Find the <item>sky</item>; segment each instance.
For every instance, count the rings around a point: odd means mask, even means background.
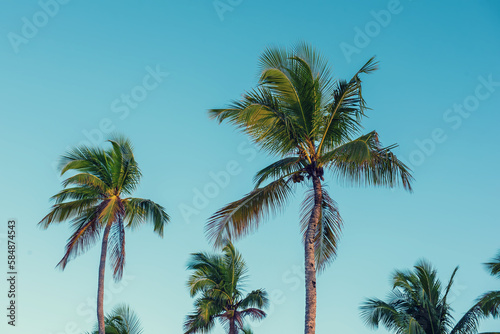
[[[55,225],[44,231],[36,225],[50,210],[50,197],[62,189],[56,167],[59,157],[70,148],[84,143],[104,147],[112,133],[125,134],[134,144],[136,158],[144,174],[136,196],[151,199],[164,206],[172,218],[163,238],[156,237],[149,225],[127,233],[125,279],[115,283],[107,271],[105,311],[125,302],[140,316],[146,333],[181,333],[185,316],[194,308],[186,286],[189,253],[213,250],[204,233],[205,222],[217,209],[251,191],[253,174],[274,160],[228,124],[218,124],[206,116],[209,108],[222,108],[258,83],[258,57],[267,46],[290,46],[302,40],[311,43],[327,57],[336,78],[348,79],[374,54],[381,68],[363,79],[363,93],[370,109],[364,131],[377,130],[384,144],[399,143],[395,153],[412,167],[415,179],[412,195],[401,189],[351,187],[326,174],[326,183],[331,196],[336,200],[345,223],[336,260],[318,278],[317,333],[372,334],[359,315],[359,305],[368,297],[384,298],[390,290],[390,274],[396,269],[409,269],[422,257],[434,263],[443,282],[460,265],[451,303],[458,319],[481,293],[500,288],[500,282],[487,274],[483,264],[500,250],[498,209],[499,193],[497,130],[500,119],[500,2],[492,1],[296,1],[228,0],[152,1],[0,0],[0,157],[0,243],[2,268],[6,268],[7,221],[14,219],[17,225],[17,326],[9,326],[5,315],[1,316],[0,333],[77,334],[93,328],[99,254],[98,245],[69,263],[64,272],[56,268],[71,230],[67,224]],[[271,300],[267,319],[253,326],[255,333],[303,333],[304,306],[303,255],[298,220],[304,189],[300,189],[282,213],[263,222],[257,232],[236,242],[249,267],[248,289],[265,288]],[[8,301],[6,279],[0,279],[0,302],[5,314]],[[498,331],[499,320],[482,322],[481,331]],[[224,333],[219,326],[213,333]]]

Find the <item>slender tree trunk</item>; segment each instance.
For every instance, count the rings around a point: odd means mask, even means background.
[[[316,310],[316,272],[314,239],[319,220],[321,216],[322,198],[322,191],[321,182],[315,172],[312,177],[314,190],[314,206],[311,214],[306,232],[305,245],[305,284],[306,292],[305,315],[305,334],[315,334]]]
[[[110,233],[111,224],[107,224],[105,228],[102,243],[100,262],[99,269],[98,287],[97,306],[97,313],[99,334],[105,334],[104,312],[103,308],[104,288],[105,265],[106,261],[109,232]]]
[[[234,317],[229,319],[229,334],[237,334],[236,324],[235,321]]]

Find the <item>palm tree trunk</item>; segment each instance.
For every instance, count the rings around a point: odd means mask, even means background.
[[[229,334],[237,334],[236,324],[235,321],[234,317],[229,319]]]
[[[307,228],[305,242],[305,281],[306,295],[305,318],[305,334],[315,334],[316,307],[316,272],[314,239],[319,220],[321,218],[322,200],[322,189],[321,182],[318,176],[315,173],[312,177],[314,190],[314,205]]]
[[[98,326],[99,334],[105,334],[104,312],[103,308],[104,288],[105,265],[106,261],[108,240],[109,235],[111,226],[111,224],[107,224],[105,228],[102,243],[100,262],[99,268],[98,287],[97,306],[97,310]]]

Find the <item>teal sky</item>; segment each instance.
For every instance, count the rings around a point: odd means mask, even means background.
[[[337,78],[348,78],[374,54],[380,62],[380,70],[364,78],[364,96],[371,110],[365,124],[366,132],[377,129],[384,144],[398,143],[397,155],[412,165],[416,180],[413,195],[398,189],[354,188],[339,183],[332,175],[327,176],[328,190],[338,203],[345,223],[337,260],[318,279],[317,333],[368,334],[357,309],[365,297],[384,297],[389,290],[389,277],[394,268],[409,268],[420,258],[428,258],[438,269],[442,280],[447,280],[455,265],[460,265],[452,300],[457,319],[482,292],[500,288],[500,282],[489,276],[481,266],[500,249],[498,209],[500,180],[497,173],[500,162],[497,133],[500,120],[500,3],[496,1],[271,1],[253,0],[125,1],[67,1],[57,7],[45,6],[50,16],[40,11],[50,0],[0,1],[0,155],[0,247],[4,255],[7,219],[14,218],[18,221],[18,326],[12,329],[1,316],[0,333],[76,334],[91,329],[95,321],[93,308],[97,287],[99,246],[72,261],[64,272],[54,268],[60,259],[71,229],[64,224],[41,231],[36,224],[50,209],[49,197],[62,189],[53,163],[70,147],[85,142],[102,145],[112,131],[127,135],[134,142],[136,155],[144,175],[137,197],[148,197],[166,207],[172,219],[163,239],[156,237],[149,226],[128,233],[125,280],[114,285],[108,271],[106,309],[125,301],[140,315],[146,333],[181,333],[185,315],[193,309],[186,286],[185,264],[191,251],[212,250],[203,233],[206,219],[220,207],[251,190],[253,173],[273,161],[227,124],[219,125],[208,119],[206,109],[222,107],[256,85],[258,55],[269,45],[289,45],[304,40],[316,46],[329,60]],[[262,224],[258,232],[235,243],[248,262],[251,277],[247,288],[265,288],[272,296],[268,318],[254,328],[256,333],[303,333],[304,293],[302,268],[303,256],[298,221],[301,191],[282,213]],[[499,320],[484,322],[481,331],[499,330]],[[7,305],[5,279],[0,282],[0,305]],[[229,178],[215,183],[213,177],[229,170]],[[0,262],[5,269],[5,254]]]

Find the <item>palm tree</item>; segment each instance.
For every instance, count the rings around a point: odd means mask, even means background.
[[[323,186],[324,171],[330,171],[341,180],[357,185],[394,186],[401,184],[410,191],[412,178],[410,171],[391,151],[396,145],[383,147],[375,130],[361,136],[361,122],[367,108],[361,90],[361,75],[371,73],[377,69],[377,64],[373,58],[360,68],[350,80],[332,79],[326,60],[308,45],[300,43],[295,49],[267,48],[260,58],[261,73],[258,87],[243,95],[242,99],[234,102],[228,108],[209,110],[209,116],[221,122],[226,121],[234,125],[249,136],[263,150],[278,157],[277,161],[258,172],[255,177],[255,189],[242,198],[223,207],[208,220],[207,231],[209,238],[218,246],[226,239],[232,240],[255,230],[262,218],[284,206],[297,184],[307,180],[308,191],[304,200],[301,223],[305,252],[306,307],[305,334],[315,333],[316,301],[316,271],[324,269],[335,257],[342,221],[336,205]]]
[[[485,316],[500,317],[500,291],[491,291],[484,294],[480,297],[478,302],[481,306],[481,309]],[[484,263],[489,273],[493,276],[500,278],[500,252],[490,261],[492,262]]]
[[[164,225],[170,220],[163,207],[147,199],[127,197],[137,188],[142,174],[134,158],[132,146],[129,140],[122,137],[117,137],[109,141],[113,147],[106,150],[98,148],[81,146],[70,151],[62,157],[60,167],[61,175],[73,170],[76,174],[61,182],[64,189],[51,198],[55,203],[52,207],[50,213],[43,218],[39,224],[44,229],[48,228],[51,224],[70,221],[74,231],[68,241],[65,254],[58,266],[63,270],[71,259],[81,254],[94,245],[103,230],[98,282],[97,313],[99,328],[99,334],[105,334],[105,327],[103,306],[105,266],[108,248],[110,248],[110,259],[114,269],[113,274],[116,281],[122,278],[125,260],[125,228],[134,228],[147,222],[152,222],[155,231],[159,236],[163,236]]]
[[[387,302],[374,298],[366,300],[361,307],[361,314],[367,325],[373,328],[383,325],[390,331],[400,334],[476,334],[482,314],[480,307],[477,303],[465,313],[459,321],[454,324],[453,318],[451,314],[452,309],[447,299],[452,287],[454,278],[458,268],[454,270],[448,283],[444,288],[441,282],[437,277],[437,273],[430,263],[422,260],[415,265],[413,271],[396,271],[392,277],[393,288]]]
[[[267,293],[262,289],[255,290],[245,295],[241,287],[247,277],[247,267],[241,255],[229,241],[222,249],[223,255],[216,254],[198,253],[192,254],[187,268],[193,271],[188,281],[191,297],[198,296],[194,303],[196,310],[187,317],[184,326],[185,334],[194,333],[205,333],[211,330],[217,319],[227,329],[229,334],[246,333],[252,333],[250,329],[244,327],[244,319],[248,317],[254,320],[262,320],[267,314],[263,311],[268,305]]]
[[[128,306],[123,304],[115,307],[110,314],[105,317],[105,334],[142,334],[143,331],[139,317]],[[98,330],[97,329],[91,333],[93,334],[97,334]]]

